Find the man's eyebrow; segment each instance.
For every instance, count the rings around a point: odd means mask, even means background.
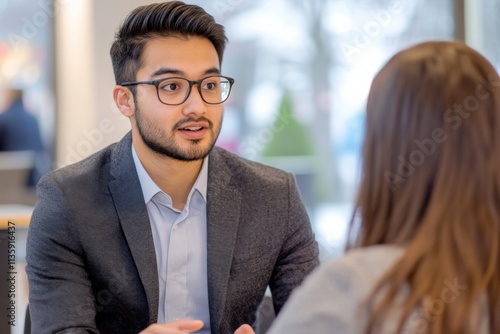
[[[167,74],[172,74],[181,76],[186,77],[185,72],[178,70],[170,68],[160,68],[151,75],[151,78],[153,78]],[[217,74],[218,75],[220,74],[220,70],[216,67],[212,67],[203,72],[203,75]]]
[[[183,75],[184,73],[184,72],[179,70],[168,68],[160,68],[151,75],[152,78],[160,76],[166,74],[170,74]]]
[[[212,68],[211,68],[205,71],[204,74],[215,74],[219,75],[221,73],[219,69],[215,67],[214,67]]]

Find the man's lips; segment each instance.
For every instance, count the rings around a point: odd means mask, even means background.
[[[198,131],[204,128],[202,127],[188,127],[180,129],[181,130],[194,131]]]
[[[184,135],[190,138],[198,139],[204,136],[204,135],[209,127],[209,124],[205,122],[188,122],[178,127],[178,130]]]
[[[198,131],[200,130],[209,128],[209,124],[205,122],[189,122],[184,124],[178,127],[178,130],[185,131]]]

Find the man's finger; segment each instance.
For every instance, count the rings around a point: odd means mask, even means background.
[[[176,320],[171,323],[172,325],[177,326],[176,329],[178,329],[186,331],[195,331],[199,330],[204,327],[203,326],[203,321],[199,320],[195,320],[179,319],[181,320]]]
[[[255,334],[255,333],[252,328],[252,327],[247,324],[245,324],[241,326],[233,333],[236,334]]]
[[[160,334],[181,333],[185,333],[194,332],[200,330],[203,326],[203,321],[198,320],[179,319],[181,320],[176,320],[168,323],[162,324],[153,324],[144,330],[138,334]]]

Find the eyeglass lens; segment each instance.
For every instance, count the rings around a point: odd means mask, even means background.
[[[158,96],[163,103],[170,104],[180,104],[186,100],[190,92],[190,82],[183,78],[168,78],[158,83]],[[214,76],[205,78],[199,85],[199,91],[204,101],[208,103],[213,103],[215,104],[223,102],[228,98],[230,90],[230,83],[228,79],[224,77]]]

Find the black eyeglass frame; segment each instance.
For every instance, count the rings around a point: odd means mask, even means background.
[[[219,75],[213,76],[208,76],[198,80],[189,80],[185,78],[181,77],[172,77],[155,80],[149,81],[145,81],[125,82],[118,84],[121,86],[131,86],[141,84],[146,84],[155,86],[157,94],[158,100],[162,103],[166,105],[174,106],[183,104],[189,97],[191,93],[192,87],[196,84],[200,96],[205,103],[213,105],[224,103],[228,99],[233,85],[235,81],[233,78],[225,76]],[[179,103],[173,104],[163,102],[160,97],[159,92],[159,84],[166,80],[170,80],[172,79],[181,79],[187,81],[189,85],[186,95],[183,101]],[[201,90],[201,84],[205,79],[214,78],[226,78],[229,82],[229,88],[228,93],[226,97],[223,101],[215,103],[206,101]]]

